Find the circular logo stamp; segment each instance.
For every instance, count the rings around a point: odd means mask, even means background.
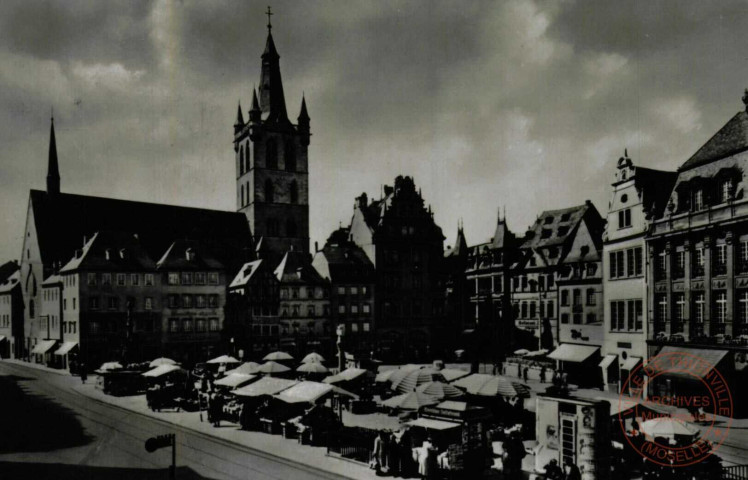
[[[672,351],[650,358],[646,365],[639,364],[623,381],[622,392],[631,392],[630,396],[623,394],[619,395],[618,420],[627,443],[646,460],[665,467],[686,467],[703,461],[715,452],[727,438],[732,420],[733,410],[733,400],[726,380],[716,367],[700,356],[685,351]]]

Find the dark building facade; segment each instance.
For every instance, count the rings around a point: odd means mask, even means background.
[[[425,205],[422,197],[411,177],[400,176],[395,179],[395,186],[384,186],[382,199],[369,202],[366,193],[357,198],[350,228],[350,237],[366,254],[375,266],[376,276],[376,297],[375,301],[376,321],[376,337],[378,356],[393,360],[431,358],[433,353],[444,347],[443,336],[445,329],[444,304],[443,234],[441,229],[434,221],[432,212]]]

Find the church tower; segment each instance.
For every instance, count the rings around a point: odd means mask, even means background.
[[[265,49],[261,56],[261,71],[258,95],[254,88],[251,105],[246,123],[240,105],[234,127],[234,148],[236,156],[237,198],[237,210],[245,214],[248,219],[256,244],[261,243],[264,255],[278,258],[290,249],[307,253],[309,248],[308,153],[310,137],[309,118],[304,97],[301,102],[300,112],[295,126],[288,118],[279,64],[280,57],[276,49],[271,31],[270,12],[268,8],[268,34]]]

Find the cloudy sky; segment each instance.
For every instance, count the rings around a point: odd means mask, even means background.
[[[590,198],[604,216],[615,162],[626,146],[635,164],[674,170],[743,106],[741,96],[748,83],[748,12],[743,1],[622,2],[513,0],[501,1],[272,1],[274,38],[279,52],[289,114],[296,119],[303,91],[307,100],[313,133],[310,158],[312,240],[323,242],[331,230],[350,219],[354,197],[364,191],[374,196],[398,174],[412,174],[452,244],[458,218],[463,217],[469,244],[489,239],[499,208],[505,205],[510,227],[521,234],[542,210],[576,205]],[[267,32],[263,13],[269,1],[39,2],[1,1],[0,7],[0,260],[20,255],[28,190],[45,186],[50,109],[54,107],[63,191],[230,210],[235,208],[232,133],[238,99],[247,112],[253,85],[259,81],[260,58]]]

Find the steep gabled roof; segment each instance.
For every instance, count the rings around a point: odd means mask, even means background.
[[[524,241],[521,246],[523,248],[539,248],[564,244],[572,235],[587,209],[588,205],[584,204],[578,206],[556,210],[543,211],[536,221],[527,233]]]
[[[135,234],[124,232],[103,231],[96,233],[88,240],[79,254],[73,256],[59,272],[64,273],[80,270],[117,271],[149,271],[155,269],[155,263],[142,246]]]
[[[209,249],[197,241],[180,239],[172,243],[164,254],[157,263],[157,268],[164,270],[168,269],[183,270],[218,270],[223,269],[223,265],[214,255]]]
[[[19,265],[14,261],[8,261],[0,266],[0,284],[5,282],[16,272],[20,270]]]
[[[678,176],[678,172],[663,171],[640,167],[635,167],[635,173],[634,180],[637,190],[642,196],[642,204],[644,212],[657,217],[661,216],[665,209],[669,198]]]
[[[748,150],[748,113],[744,110],[737,113],[692,156],[677,170],[684,171],[737,153]]]
[[[321,284],[326,283],[324,279],[316,270],[312,265],[306,253],[298,251],[288,250],[274,272],[275,276],[281,283],[312,284]]]
[[[30,199],[42,260],[45,265],[51,265],[55,262],[68,262],[74,255],[75,250],[81,248],[84,238],[91,238],[97,231],[116,231],[137,234],[140,243],[151,258],[160,258],[171,244],[178,239],[199,240],[213,251],[225,265],[237,268],[248,254],[248,249],[251,244],[251,235],[246,217],[239,213],[114,199],[61,193],[53,197],[42,191],[30,190]]]
[[[230,288],[242,287],[248,285],[255,276],[267,265],[267,260],[259,259],[244,264],[230,284]]]
[[[333,242],[328,241],[324,248],[315,254],[312,264],[317,272],[334,283],[365,283],[373,281],[374,273],[374,265],[362,249],[351,241]],[[335,238],[334,233],[330,238]]]

